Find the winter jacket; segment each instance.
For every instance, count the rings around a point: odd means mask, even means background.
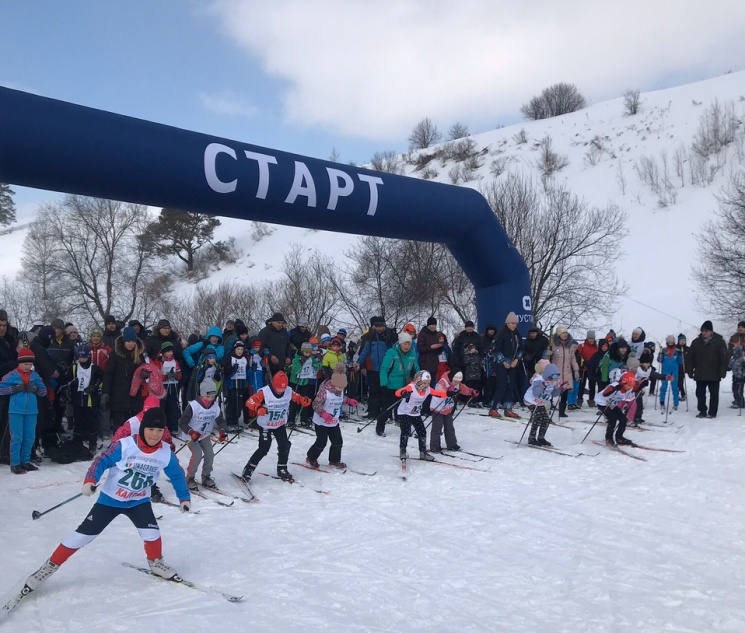
[[[584,366],[587,366],[590,362],[594,355],[598,352],[599,348],[596,342],[590,343],[586,340],[577,347],[577,353],[582,357]]]
[[[262,344],[262,352],[266,355],[264,350],[268,350],[269,353],[266,362],[270,364],[271,373],[273,374],[277,371],[283,370],[288,360],[292,360],[293,353],[291,349],[289,335],[288,331],[284,328],[277,330],[273,325],[267,325],[258,333],[258,338]],[[278,363],[276,364],[271,363],[271,355],[277,359]]]
[[[297,326],[289,331],[289,336],[290,342],[293,352],[298,352],[300,349],[303,342],[308,342],[312,335],[309,329],[302,331],[299,326]]]
[[[47,348],[47,352],[51,358],[61,375],[65,374],[74,361],[74,356],[75,346],[74,342],[64,335],[59,340],[55,337],[52,338]]]
[[[611,344],[608,352],[603,357],[600,363],[600,380],[603,382],[609,382],[610,380],[609,375],[612,370],[619,368],[625,365],[630,352],[627,351],[627,354],[622,356],[619,351],[618,344],[619,343],[615,342]]]
[[[420,370],[417,356],[412,347],[407,353],[402,352],[400,345],[397,343],[386,352],[380,367],[380,385],[392,390],[400,389],[410,382],[416,372]]]
[[[159,398],[165,397],[165,389],[163,383],[163,376],[160,370],[160,365],[156,363],[152,363],[148,361],[140,365],[133,375],[130,387],[130,396],[136,396],[139,392],[144,400],[149,394]]]
[[[100,399],[99,392],[103,379],[104,373],[100,367],[91,362],[90,366],[91,372],[89,385],[82,391],[79,390],[79,384],[78,375],[79,363],[75,362],[68,371],[63,380],[70,397],[69,400],[75,405],[90,408],[98,406]]]
[[[689,353],[689,364],[686,368],[692,378],[697,381],[719,381],[725,377],[728,369],[729,355],[726,344],[722,336],[713,332],[709,338],[705,340],[701,334],[692,341]]]
[[[162,344],[166,342],[172,342],[174,351],[174,357],[182,367],[184,365],[183,354],[183,349],[179,334],[172,329],[167,337],[163,337],[158,329],[145,339],[145,347],[147,355],[152,359],[156,359],[160,357]]]
[[[525,362],[534,364],[539,360],[547,358],[548,354],[549,340],[538,327],[532,327],[528,332],[528,336],[532,332],[537,332],[538,336],[535,338],[526,337],[523,341],[523,358]]]
[[[661,364],[660,373],[666,376],[672,375],[676,381],[677,381],[683,362],[682,353],[674,346],[667,346],[657,355],[657,361]]]
[[[91,357],[92,362],[105,372],[107,365],[112,354],[112,349],[108,346],[102,343],[97,346],[89,343],[89,347],[91,351],[92,359]]]
[[[645,345],[646,334],[644,330],[640,328],[641,329],[641,333],[638,339],[635,342],[632,335],[632,340],[628,340],[629,350],[630,350],[629,355],[634,355],[637,359],[640,358],[641,354],[644,349]]]
[[[5,335],[0,340],[0,376],[4,376],[17,367],[17,363],[17,347],[16,339],[10,327],[8,327]]]
[[[111,332],[104,327],[102,337],[102,343],[107,346],[113,350],[115,346],[117,340],[121,335],[121,330],[118,328]]]
[[[506,324],[498,333],[495,337],[493,347],[495,360],[499,363],[511,363],[515,360],[520,360],[524,357],[522,337],[517,329],[513,333]]]
[[[739,334],[736,332],[729,338],[728,349],[730,353],[731,353],[735,345],[745,346],[745,334]]]
[[[602,381],[600,373],[600,363],[606,354],[609,347],[604,339],[599,346],[598,350],[585,364],[585,372],[589,379],[593,381]]]
[[[299,378],[300,372],[305,362],[310,361],[313,371],[314,377],[321,368],[321,359],[314,355],[307,358],[299,351],[295,356],[292,363],[289,380],[291,384],[299,386],[305,386],[310,382],[311,378]]]
[[[144,344],[138,339],[135,344],[140,351],[140,363],[134,364],[134,351],[130,351],[125,348],[121,336],[114,343],[114,353],[110,359],[104,375],[101,393],[109,395],[109,410],[114,411],[135,412],[141,410],[143,398],[140,393],[130,397],[130,390],[135,371],[147,358],[144,353]]]
[[[482,348],[483,341],[481,336],[475,330],[469,334],[466,330],[462,330],[455,338],[451,346],[452,351],[451,362],[451,366],[455,372],[464,368],[463,360],[465,348],[469,345],[474,345],[481,356],[487,351]]]
[[[322,360],[322,367],[325,379],[330,378],[337,363],[345,364],[346,360],[346,356],[341,350],[338,354],[329,349],[324,353]]]
[[[551,356],[551,361],[560,369],[560,382],[566,383],[565,389],[572,390],[574,381],[579,378],[579,367],[575,356],[577,345],[570,335],[567,338],[566,342],[562,342],[558,335],[554,334],[553,345],[553,350]]]
[[[396,344],[397,336],[394,331],[386,327],[382,334],[379,334],[373,329],[363,336],[360,341],[360,351],[357,361],[362,368],[371,371],[380,372],[383,361],[387,352]]]
[[[18,369],[14,369],[3,377],[0,383],[0,396],[6,396],[10,395],[9,408],[8,410],[9,414],[16,414],[33,415],[38,413],[37,397],[42,397],[47,395],[47,389],[38,373],[32,370],[24,378],[23,373]],[[34,385],[37,390],[35,393],[28,390],[30,385]],[[21,391],[14,392],[14,388],[21,386]]]
[[[220,362],[224,356],[225,350],[222,344],[222,332],[218,326],[213,326],[208,330],[204,339],[195,343],[184,349],[182,353],[185,364],[190,368],[194,368],[200,361],[202,352],[209,344],[214,348],[217,361]],[[209,340],[211,336],[215,336],[219,339],[217,344],[211,344]]]
[[[417,341],[418,356],[420,368],[429,372],[434,380],[436,376],[439,362],[439,357],[443,350],[442,346],[432,350],[432,345],[438,344],[441,337],[444,337],[440,331],[431,332],[426,326],[422,328],[417,337]]]
[[[733,347],[731,356],[729,362],[729,368],[732,372],[732,377],[733,381],[741,382],[745,381],[745,353],[743,349],[743,346],[738,344],[737,346]]]

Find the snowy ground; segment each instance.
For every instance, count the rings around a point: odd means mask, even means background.
[[[344,460],[356,469],[378,472],[375,476],[315,473],[296,466],[290,469],[307,489],[255,475],[253,487],[261,502],[223,508],[210,501],[194,500],[198,515],[181,515],[177,509],[158,505],[166,559],[188,579],[246,596],[239,605],[150,579],[120,565],[124,561],[145,563],[140,539],[126,519],[118,519],[100,538],[74,557],[8,619],[3,630],[34,632],[146,630],[292,632],[298,631],[557,632],[745,632],[744,508],[741,501],[745,439],[737,430],[745,421],[729,408],[730,393],[722,393],[723,410],[717,420],[695,420],[695,403],[671,416],[671,427],[626,434],[641,444],[687,451],[679,454],[629,449],[649,460],[641,462],[589,443],[578,445],[595,416],[590,410],[570,414],[571,429],[553,427],[547,436],[555,446],[599,455],[573,458],[518,447],[503,440],[518,439],[524,426],[464,412],[455,423],[463,449],[504,458],[498,461],[450,462],[490,470],[477,472],[411,461],[411,477],[405,482],[400,478],[395,427],[381,440],[370,427],[358,435],[355,424],[345,424]],[[44,509],[77,492],[86,464],[56,465],[45,463],[41,472],[19,477],[0,471],[0,523],[3,527],[4,549],[0,595],[5,595],[46,559],[58,542],[84,518],[91,501],[81,498],[34,522],[30,512]],[[254,438],[244,438],[218,455],[214,476],[222,488],[238,492],[227,472],[240,469],[255,446]],[[302,461],[312,436],[293,434],[292,461]],[[274,452],[260,465],[260,472],[274,472]],[[648,397],[646,420],[661,421]],[[600,424],[590,437],[603,438]],[[309,488],[327,489],[330,495],[317,494]],[[165,493],[173,500],[173,490],[164,482]]]

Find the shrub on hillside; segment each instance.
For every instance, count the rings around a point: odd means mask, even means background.
[[[579,110],[586,106],[586,100],[575,85],[561,82],[548,87],[521,107],[521,112],[527,119],[536,120],[558,116]]]

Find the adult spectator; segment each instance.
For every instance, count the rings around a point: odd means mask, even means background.
[[[17,367],[17,330],[10,325],[7,312],[0,309],[0,379]],[[9,397],[0,397],[0,464],[10,464],[9,451],[10,435],[7,430],[9,418],[8,413]]]
[[[59,434],[63,429],[57,424],[52,404],[57,395],[61,379],[61,375],[56,366],[54,361],[47,351],[55,334],[55,330],[50,326],[43,326],[30,342],[29,347],[35,355],[34,366],[35,370],[41,377],[47,388],[48,397],[38,399],[39,409],[37,420],[37,441],[45,451],[50,448],[58,446]]]
[[[474,347],[479,354],[483,354],[482,345],[482,338],[476,330],[473,321],[469,320],[464,323],[464,328],[455,338],[451,347],[452,351],[451,362],[452,372],[463,371],[465,367],[464,362],[464,356],[466,347],[470,345]]]
[[[382,393],[380,379],[380,368],[386,353],[396,341],[396,335],[394,331],[388,328],[383,317],[375,316],[370,319],[371,328],[369,332],[363,335],[359,344],[360,351],[357,361],[361,368],[361,373],[366,376],[368,384],[368,407],[366,417],[370,419],[378,418],[378,435],[383,436],[386,419],[390,414],[382,415]]]
[[[342,346],[342,353],[346,354],[347,348],[347,344],[346,340],[347,336],[347,330],[343,327],[338,329],[336,336],[341,342]]]
[[[716,418],[718,410],[720,381],[725,378],[728,369],[729,355],[727,346],[722,336],[714,332],[712,321],[708,320],[702,324],[700,334],[691,344],[688,356],[688,363],[686,367],[690,377],[696,382],[696,392],[698,413],[697,418]],[[709,403],[707,408],[706,395],[707,388],[709,392]]]
[[[645,347],[646,333],[640,326],[633,329],[631,338],[629,342],[629,347],[630,351],[629,355],[640,359],[641,354]]]
[[[106,315],[104,321],[103,343],[109,346],[112,350],[115,349],[115,343],[121,334],[121,329],[118,327],[116,318],[111,315]]]
[[[687,397],[686,390],[686,381],[687,369],[689,365],[689,348],[687,345],[687,339],[684,333],[679,333],[677,340],[677,344],[676,349],[678,349],[682,355],[683,359],[683,371],[679,372],[678,386],[680,394],[679,398],[681,401],[685,401]]]
[[[140,321],[136,319],[133,319],[128,322],[127,326],[134,328],[138,338],[144,342],[147,337],[147,334],[145,328]]]
[[[489,415],[493,417],[500,417],[497,409],[501,406],[504,410],[504,418],[520,418],[512,409],[515,403],[522,400],[521,386],[518,376],[519,372],[524,372],[524,368],[520,367],[520,362],[523,356],[523,348],[522,337],[517,329],[518,319],[516,313],[510,312],[506,317],[504,325],[495,338],[493,347],[496,375],[496,387],[489,411]]]
[[[183,369],[184,364],[182,347],[179,334],[173,329],[169,320],[164,318],[158,321],[154,330],[145,340],[145,349],[148,357],[152,360],[157,360],[160,354],[163,343],[169,342],[173,345],[174,357]]]
[[[550,361],[559,368],[560,374],[560,383],[562,383],[562,391],[559,406],[559,417],[564,418],[568,417],[566,411],[568,394],[573,390],[574,381],[579,380],[579,367],[575,355],[577,345],[569,333],[566,327],[562,326],[558,326],[554,335],[553,348]]]
[[[240,318],[236,318],[234,321],[228,320],[223,331],[223,345],[228,357],[233,349],[234,343],[239,339],[239,329],[244,329],[247,334],[247,329],[244,322]],[[243,341],[245,346],[249,345],[245,339]],[[230,329],[230,325],[232,322],[232,329]]]
[[[143,399],[139,389],[135,396],[130,396],[130,390],[134,374],[138,367],[144,363],[145,357],[144,343],[138,338],[134,328],[127,327],[122,330],[122,334],[115,342],[114,353],[110,359],[103,380],[102,389],[101,408],[110,410],[112,429],[115,433],[124,422],[142,409]]]
[[[266,326],[259,332],[258,337],[262,344],[262,354],[268,356],[267,363],[271,375],[283,370],[291,365],[293,355],[291,347],[289,333],[286,328],[286,321],[282,313],[276,312],[266,322]]]
[[[420,368],[429,372],[434,383],[438,372],[439,359],[440,355],[443,351],[444,344],[440,342],[441,334],[437,328],[437,320],[434,316],[430,316],[427,320],[426,325],[420,331],[417,336],[417,348]]]
[[[581,379],[577,404],[581,406],[584,399],[585,386],[589,383],[589,400],[590,406],[594,406],[594,398],[596,390],[596,386],[595,373],[596,367],[592,367],[591,362],[593,358],[599,350],[595,336],[595,330],[588,330],[584,341],[578,346],[577,352],[582,359],[582,365],[580,369]]]
[[[524,352],[523,361],[528,380],[532,378],[535,372],[535,366],[538,361],[543,359],[547,359],[549,344],[549,339],[538,326],[534,325],[529,329],[526,337],[523,342],[523,348]]]
[[[54,335],[47,349],[47,353],[52,359],[56,367],[60,377],[66,376],[75,359],[74,357],[75,345],[70,339],[65,332],[65,324],[62,319],[56,318],[52,320],[51,325],[54,330]],[[69,401],[68,394],[66,389],[58,389],[54,401],[53,406],[55,418],[55,424],[58,428],[62,428],[62,421],[66,413],[66,407]],[[72,427],[72,420],[68,420],[69,426]]]
[[[483,335],[481,348],[483,357],[484,380],[483,389],[483,403],[491,403],[496,389],[496,365],[494,349],[494,342],[497,332],[497,328],[492,324],[488,324]]]
[[[293,354],[296,354],[301,348],[302,344],[309,341],[311,334],[309,327],[309,321],[307,317],[301,316],[298,320],[296,327],[289,331],[289,336]]]
[[[411,382],[415,374],[420,370],[417,355],[413,349],[411,336],[403,331],[397,335],[398,341],[386,352],[380,367],[380,382],[385,410],[391,410],[397,399],[395,393],[398,389],[401,389]],[[385,437],[385,430],[386,416],[380,415],[377,420],[376,429],[378,436]]]

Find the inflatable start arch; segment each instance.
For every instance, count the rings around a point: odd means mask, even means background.
[[[342,165],[224,139],[0,87],[0,182],[29,187],[237,218],[340,232],[410,240],[415,226],[418,240],[445,243],[475,287],[478,319],[482,330],[488,322],[501,326],[508,311],[516,311],[524,335],[532,322],[529,272],[484,198],[474,190]]]

